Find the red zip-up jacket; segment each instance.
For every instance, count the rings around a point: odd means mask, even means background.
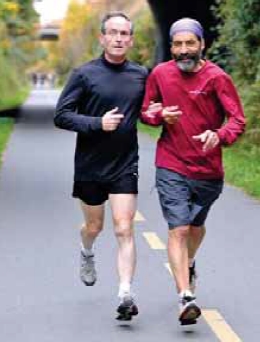
[[[242,106],[237,92],[229,75],[212,62],[207,61],[198,72],[184,72],[179,69],[174,61],[168,61],[155,67],[147,79],[146,92],[142,108],[141,119],[144,123],[157,126],[163,124],[163,129],[157,144],[156,157],[156,166],[169,169],[193,179],[222,179],[224,175],[221,149],[222,145],[231,145],[245,129],[245,119]],[[152,116],[146,113],[150,101],[161,102],[163,106],[178,106],[182,113],[178,121],[172,125],[164,122],[160,111]],[[207,152],[203,152],[201,141],[196,141],[191,137],[202,133],[206,130],[216,131],[220,139],[220,145]]]

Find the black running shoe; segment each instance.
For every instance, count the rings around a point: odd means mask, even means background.
[[[180,300],[179,302],[180,310],[179,320],[182,325],[195,324],[198,318],[201,314],[201,310],[197,304],[196,305],[195,297],[190,291],[186,291],[184,295]]]
[[[138,315],[138,309],[136,305],[132,296],[128,294],[121,299],[119,305],[117,309],[118,316],[115,318],[118,320],[125,321],[129,321],[133,318],[131,317],[134,316]]]

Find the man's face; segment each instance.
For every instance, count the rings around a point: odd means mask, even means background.
[[[196,71],[199,67],[199,63],[201,58],[204,47],[204,40],[200,41],[196,35],[192,33],[188,32],[181,32],[175,34],[172,39],[172,43],[171,50],[173,58],[176,62],[177,66],[183,71],[188,72],[192,72]]]
[[[133,37],[131,33],[131,23],[122,17],[111,17],[105,24],[105,32],[100,35],[100,42],[104,50],[106,58],[111,62],[118,63],[124,60],[128,51],[133,45]]]

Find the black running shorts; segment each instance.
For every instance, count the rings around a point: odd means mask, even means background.
[[[75,181],[73,187],[73,191],[72,196],[81,200],[85,203],[89,205],[99,205],[104,203],[108,198],[110,194],[138,194],[138,177],[137,173],[130,173],[121,176],[121,177],[114,181],[108,182],[84,181]]]

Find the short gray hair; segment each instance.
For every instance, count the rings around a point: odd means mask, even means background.
[[[133,24],[129,17],[124,13],[119,11],[113,11],[115,12],[110,12],[106,14],[103,18],[101,22],[101,29],[100,27],[101,33],[105,34],[106,32],[105,25],[108,20],[115,17],[121,17],[128,21],[130,24],[130,34],[132,35],[134,30],[133,28]]]

